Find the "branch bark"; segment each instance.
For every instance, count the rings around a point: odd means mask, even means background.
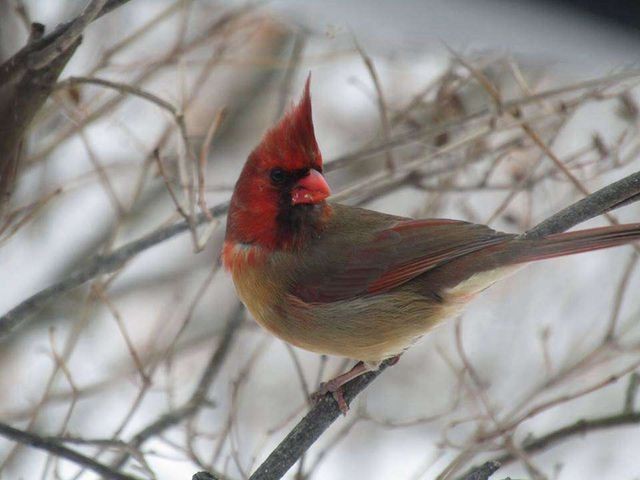
[[[0,342],[6,339],[10,333],[28,319],[31,314],[37,311],[49,301],[83,284],[99,275],[111,273],[119,269],[129,260],[139,253],[181,233],[189,230],[190,226],[188,222],[182,221],[172,225],[152,232],[115,250],[110,255],[97,255],[88,260],[83,266],[62,280],[44,289],[30,297],[8,312],[0,318]],[[209,214],[214,218],[224,215],[228,208],[228,202],[209,209]],[[197,216],[195,224],[200,225],[209,221],[206,214],[202,213]]]
[[[299,459],[324,432],[341,414],[336,402],[330,394],[320,399],[314,406],[299,422],[254,473],[250,476],[249,480],[273,480],[282,478],[293,464]],[[349,406],[357,395],[376,379],[389,365],[389,361],[385,361],[377,371],[368,373],[358,377],[344,386],[344,398]]]
[[[537,438],[531,438],[524,441],[520,448],[523,452],[528,454],[540,452],[552,447],[553,445],[572,437],[614,427],[636,425],[640,422],[640,412],[623,412],[618,414],[588,419],[582,419]],[[519,458],[512,453],[506,453],[490,461],[505,465],[519,459]],[[459,480],[467,480],[474,469],[472,468],[468,473],[459,478]]]
[[[473,469],[465,476],[460,480],[486,480],[490,478],[501,466],[501,462],[495,461],[489,461],[478,467]]]
[[[545,220],[521,236],[527,239],[537,239],[552,234],[562,232],[592,218],[629,204],[640,199],[640,172],[636,172],[597,191],[587,196]]]
[[[0,117],[3,121],[0,139],[0,213],[9,200],[17,174],[23,140],[26,132],[37,113],[50,95],[59,76],[81,42],[81,36],[87,25],[104,14],[128,2],[130,0],[92,0],[74,20],[59,26],[50,34],[44,35],[44,25],[33,23],[28,44],[0,66]]]
[[[119,472],[82,454],[59,443],[58,441],[14,428],[4,423],[0,422],[0,435],[16,442],[46,451],[52,454],[70,461],[76,464],[86,468],[98,474],[103,478],[110,480],[141,480],[140,477],[134,476]]]

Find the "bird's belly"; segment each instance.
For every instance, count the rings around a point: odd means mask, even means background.
[[[297,299],[290,299],[289,311],[290,317],[296,319],[291,329],[291,339],[283,338],[302,348],[320,353],[342,356],[374,364],[401,353],[432,328],[459,311],[462,306],[454,304],[446,305],[429,298],[411,293],[395,292],[380,295],[324,304],[306,304]]]
[[[477,274],[459,285],[444,292],[442,301],[410,291],[398,290],[384,294],[360,297],[349,300],[327,303],[307,303],[294,296],[283,293],[268,281],[268,276],[246,274],[234,279],[239,296],[259,324],[276,336],[289,343],[304,349],[318,353],[341,356],[371,363],[376,363],[401,353],[427,332],[445,320],[459,314],[468,301],[477,293],[515,270],[511,268]]]
[[[239,297],[260,325],[274,335],[295,346],[318,353],[336,355],[374,363],[402,352],[418,337],[425,333],[445,315],[434,303],[419,295],[387,294],[329,303],[305,303],[297,297],[285,294],[270,280],[270,276],[253,269],[247,269],[241,274],[234,273],[234,283]]]

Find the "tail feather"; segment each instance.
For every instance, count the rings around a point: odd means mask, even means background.
[[[608,248],[625,244],[640,240],[640,223],[596,228],[550,235],[540,240],[518,242],[520,245],[512,259],[512,263],[523,263]]]
[[[529,240],[514,238],[505,241],[465,255],[423,274],[420,278],[427,291],[432,291],[435,284],[441,292],[453,288],[461,288],[467,293],[477,293],[510,271],[509,267],[536,261],[618,246],[640,240],[640,223],[636,223],[554,234],[537,240]],[[497,271],[496,276],[475,277],[475,274]],[[475,283],[465,283],[475,278]]]

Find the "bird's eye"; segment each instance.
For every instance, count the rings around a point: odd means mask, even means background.
[[[286,179],[286,175],[285,171],[279,168],[275,168],[270,171],[270,177],[272,182],[276,184],[282,184]]]

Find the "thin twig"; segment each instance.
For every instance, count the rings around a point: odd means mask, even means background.
[[[294,35],[294,38],[291,53],[284,74],[281,84],[278,98],[278,102],[274,118],[274,122],[278,120],[283,114],[286,108],[288,100],[291,95],[290,89],[293,81],[294,75],[300,63],[301,58],[306,42],[306,36],[303,32],[299,32]]]
[[[219,342],[218,346],[211,356],[209,361],[202,374],[198,383],[191,396],[182,406],[172,410],[156,419],[134,435],[128,444],[132,449],[139,449],[141,445],[149,439],[192,416],[199,410],[206,401],[208,393],[222,366],[223,362],[229,353],[244,316],[244,311],[243,307],[238,307],[228,321]],[[130,451],[125,452],[112,463],[113,468],[120,469],[131,456]]]
[[[628,262],[616,291],[613,303],[613,308],[607,326],[604,338],[604,342],[613,340],[617,328],[621,310],[624,299],[627,292],[627,287],[632,275],[636,268],[640,259],[637,249],[632,255]]]
[[[629,414],[634,412],[634,406],[636,398],[638,388],[640,385],[640,374],[634,370],[630,376],[629,380],[629,384],[626,391],[625,396],[624,403],[623,412]]]
[[[151,384],[151,380],[149,376],[145,371],[144,366],[127,330],[125,323],[120,313],[107,294],[103,286],[96,282],[92,286],[93,293],[100,299],[110,312],[116,322],[119,331],[125,342],[128,351],[137,370],[140,375],[143,384],[147,385]]]
[[[458,129],[462,126],[491,118],[495,113],[495,108],[484,108],[473,113],[434,125],[430,124],[392,137],[389,141],[366,147],[339,157],[327,163],[325,170],[331,172],[351,165],[354,160],[362,160],[385,151],[391,148],[399,147],[428,136],[434,136],[441,133]],[[546,90],[530,96],[503,102],[501,107],[506,111],[510,111],[515,108],[533,104],[541,100],[555,97],[567,93],[610,85],[615,83],[640,77],[640,71],[630,71],[602,77],[562,87]]]
[[[167,174],[162,161],[159,150],[155,149],[153,153],[154,158],[158,167],[158,170],[164,182],[166,188],[178,212],[184,219],[187,223],[191,224],[191,218],[187,212],[185,211],[177,197],[177,196],[172,186],[168,175]]]
[[[207,208],[205,193],[206,167],[210,152],[210,149],[213,138],[220,127],[226,116],[226,108],[222,107],[217,113],[208,129],[204,140],[202,146],[199,158],[198,167],[198,203],[201,210],[211,222],[213,220]]]
[[[154,94],[140,88],[127,83],[117,82],[99,78],[91,77],[74,76],[66,79],[56,85],[56,90],[60,90],[67,89],[82,84],[87,84],[96,85],[112,89],[123,94],[126,93],[146,100],[169,112],[177,125],[185,145],[188,146],[188,139],[186,125],[183,116],[175,106]]]
[[[367,54],[360,44],[354,39],[355,46],[359,53],[369,73],[375,88],[377,96],[377,102],[384,141],[387,142],[391,139],[391,128],[389,118],[387,105],[379,77],[372,59]],[[385,151],[387,169],[391,172],[394,172],[396,162],[391,148]]]

